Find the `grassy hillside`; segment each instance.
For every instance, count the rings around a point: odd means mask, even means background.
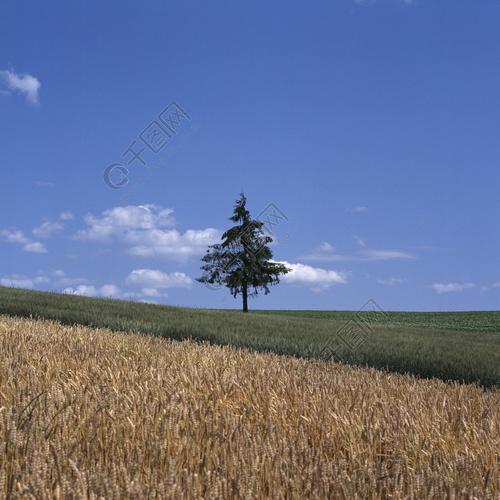
[[[129,331],[140,332],[176,339],[206,340],[215,344],[249,348],[259,351],[309,358],[319,357],[323,348],[345,324],[345,318],[330,319],[279,314],[257,314],[244,315],[238,311],[222,311],[180,308],[112,300],[81,297],[0,287],[0,314],[53,319],[68,324],[79,324],[96,327],[105,327],[117,331]],[[379,324],[375,322],[365,342],[354,351],[339,350],[347,363],[375,367],[403,373],[412,373],[420,376],[479,383],[487,387],[500,385],[500,334],[496,332],[460,331],[426,327],[407,327],[400,324]]]

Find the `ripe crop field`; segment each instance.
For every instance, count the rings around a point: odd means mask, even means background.
[[[215,344],[249,348],[256,351],[306,358],[319,358],[324,345],[331,341],[355,313],[351,312],[293,312],[287,311],[271,314],[255,313],[244,315],[238,311],[227,311],[182,308],[104,299],[99,299],[0,287],[0,314],[51,319],[70,325],[76,324],[122,331],[145,333],[178,340],[191,339]],[[455,318],[456,330],[444,328],[442,322],[435,326],[429,324],[431,313],[391,313],[375,318],[365,342],[352,351],[341,352],[348,364],[373,367],[400,373],[411,373],[419,376],[478,383],[486,387],[500,386],[500,328],[487,326],[498,325],[498,312],[486,313],[445,313],[447,325]],[[471,329],[463,314],[474,315],[476,327]],[[468,324],[470,329],[459,328]]]
[[[22,498],[319,498],[499,498],[498,451],[500,444],[500,391],[361,368],[185,341],[181,342],[150,336],[4,316],[0,320],[0,497]]]

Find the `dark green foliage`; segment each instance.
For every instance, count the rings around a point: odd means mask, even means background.
[[[251,215],[246,206],[246,197],[242,193],[235,204],[233,215],[228,219],[237,224],[225,232],[222,236],[222,243],[210,246],[202,260],[205,264],[201,268],[205,274],[197,281],[210,285],[226,286],[234,297],[241,293],[243,313],[248,311],[248,298],[258,294],[259,289],[263,289],[266,295],[270,292],[269,286],[278,284],[280,275],[285,274],[290,270],[283,265],[272,261],[273,254],[268,245],[272,242],[272,238],[263,233],[263,222],[251,219]]]
[[[118,331],[131,331],[178,339],[191,339],[279,354],[310,358],[318,357],[323,346],[356,312],[313,311],[323,317],[303,317],[309,312],[297,311],[276,312],[272,314],[254,313],[243,316],[238,311],[220,311],[171,307],[104,299],[97,299],[0,287],[0,313],[26,317],[30,316],[57,320],[67,324],[80,324],[96,327],[105,327]],[[440,313],[450,322],[456,316],[456,327],[463,320],[469,330],[473,327],[469,315],[477,320],[478,330],[489,324],[497,324],[496,331],[460,331],[439,328],[439,321],[433,326],[403,327],[408,317],[410,324],[427,323],[430,313],[390,313],[385,316],[387,322],[377,323],[365,343],[348,356],[348,363],[368,366],[421,376],[478,383],[486,387],[500,386],[500,335],[498,327],[500,323],[500,312],[452,313]]]

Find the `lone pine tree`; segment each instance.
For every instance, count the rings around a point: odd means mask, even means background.
[[[246,207],[246,197],[242,193],[239,199],[235,202],[233,214],[229,220],[237,224],[223,233],[220,244],[210,245],[205,255],[202,259],[204,263],[201,268],[204,272],[203,276],[197,279],[199,282],[212,285],[227,286],[235,299],[238,294],[242,294],[242,312],[248,312],[248,296],[257,296],[259,289],[263,289],[265,294],[270,293],[269,286],[276,285],[280,282],[279,276],[290,271],[285,265],[272,261],[273,254],[268,245],[272,242],[272,238],[264,233],[262,228],[264,223],[258,220],[252,220],[250,213]]]

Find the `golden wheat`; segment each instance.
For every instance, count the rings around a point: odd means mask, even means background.
[[[498,498],[500,489],[498,469],[500,390],[483,391],[477,387],[424,380],[367,369],[253,353],[240,350],[78,327],[68,327],[52,322],[0,317],[0,496],[14,498],[309,498]]]

